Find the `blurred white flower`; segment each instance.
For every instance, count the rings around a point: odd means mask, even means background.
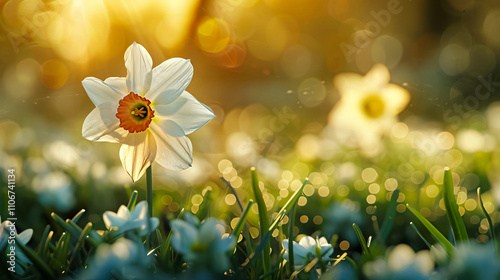
[[[178,219],[170,222],[173,232],[171,244],[175,251],[183,255],[185,261],[193,263],[195,266],[218,272],[222,272],[228,269],[230,265],[227,253],[235,247],[236,241],[233,235],[223,237],[226,227],[224,223],[214,218],[209,218],[200,223],[196,217],[188,213],[186,213],[184,218],[188,221]]]
[[[14,246],[15,250],[15,254],[16,262],[21,262],[25,264],[30,264],[31,262],[29,259],[16,245],[18,243],[25,245],[30,241],[33,234],[33,229],[27,229],[22,232],[18,234],[14,223],[12,223],[8,220],[0,224],[0,251],[9,254],[11,250],[10,249],[11,246]],[[16,274],[23,274],[24,270],[21,266],[17,265],[15,269]],[[9,236],[12,236],[15,235],[15,239],[9,238]],[[9,240],[16,240],[14,242]]]
[[[102,243],[97,249],[94,257],[90,262],[88,266],[79,277],[79,279],[105,280],[118,277],[125,279],[142,279],[145,275],[145,271],[148,265],[152,263],[152,258],[148,256],[143,246],[125,238],[121,238],[112,244]]]
[[[121,205],[117,213],[106,211],[103,215],[103,219],[106,226],[108,230],[113,231],[117,233],[123,233],[127,231],[134,230],[138,230],[138,235],[143,236],[155,230],[159,223],[158,218],[154,217],[150,218],[149,220],[151,228],[150,227],[148,231],[148,222],[147,205],[148,205],[146,201],[142,201],[136,204],[131,213],[125,205]]]
[[[226,144],[226,150],[229,156],[231,156],[238,165],[244,167],[249,167],[255,164],[255,159],[258,154],[256,144],[250,136],[244,132],[233,132],[227,137]]]
[[[34,191],[37,195],[39,201],[43,206],[54,207],[59,211],[63,211],[64,212],[69,210],[75,205],[74,187],[69,177],[65,174],[61,172],[51,172],[38,175],[33,179],[32,186]]]
[[[359,209],[359,205],[357,203],[350,201],[345,201],[340,203],[334,203],[324,212],[323,216],[325,220],[323,224],[323,231],[326,236],[330,236],[335,234],[339,235],[341,239],[345,239],[353,244],[357,244],[358,240],[352,226],[353,222],[354,223],[361,227],[364,223],[364,219]]]
[[[496,142],[495,138],[491,135],[487,133],[482,133],[476,130],[472,129],[465,129],[459,131],[456,136],[457,142],[457,146],[463,151],[469,153],[474,153],[483,151],[484,152],[488,152],[494,150],[496,146]]]
[[[134,42],[125,53],[125,65],[127,69],[127,78],[110,77],[104,81],[93,77],[89,77],[81,81],[89,97],[96,107],[85,119],[82,130],[82,136],[91,141],[121,143],[120,158],[124,168],[134,181],[138,180],[145,172],[148,167],[155,161],[167,169],[176,170],[184,170],[191,166],[192,160],[192,145],[186,135],[196,131],[207,123],[215,116],[209,108],[197,100],[188,92],[184,91],[190,82],[193,74],[193,68],[189,60],[178,58],[169,59],[152,69],[152,58],[143,46]]]
[[[58,166],[65,168],[70,167],[74,167],[79,164],[80,157],[75,147],[71,145],[64,141],[59,140],[52,142],[44,147],[43,153],[46,160]]]
[[[390,279],[394,280],[415,279],[428,279],[434,269],[434,260],[429,250],[423,250],[415,253],[411,247],[405,244],[399,244],[391,250],[387,257],[388,258],[378,258],[373,261],[368,263],[363,266],[363,273],[370,279]]]
[[[377,63],[364,77],[354,73],[345,73],[337,75],[334,79],[334,84],[340,94],[340,99],[329,115],[329,124],[337,132],[335,133],[353,136],[364,152],[370,154],[379,147],[380,138],[391,129],[392,125],[397,122],[397,115],[406,107],[409,102],[410,98],[408,91],[399,86],[389,83],[390,78],[390,74],[387,68],[383,65]]]
[[[460,244],[457,245],[452,259],[444,272],[443,279],[471,280],[500,279],[500,259],[495,251],[496,244],[491,242],[487,244],[478,244],[472,241],[470,245]]]
[[[305,236],[298,243],[293,240],[293,247],[294,265],[296,269],[300,269],[303,266],[307,264],[317,257],[321,257],[322,261],[328,261],[330,260],[329,256],[333,253],[333,249],[332,245],[328,243],[325,237],[321,237],[321,238],[317,240],[309,236]],[[283,256],[285,260],[289,261],[289,240],[285,238],[282,242],[282,245],[285,250],[284,256]]]

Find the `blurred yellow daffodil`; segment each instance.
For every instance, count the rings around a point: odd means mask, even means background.
[[[127,69],[127,78],[110,77],[103,81],[93,77],[85,78],[82,83],[89,97],[96,107],[85,119],[82,130],[82,136],[91,141],[121,143],[120,158],[124,168],[135,182],[142,176],[154,160],[166,169],[176,170],[183,170],[191,166],[192,160],[192,145],[186,135],[195,131],[207,123],[215,116],[209,108],[195,99],[191,94],[185,91],[192,78],[193,68],[189,60],[178,58],[169,59],[152,69],[152,58],[143,46],[134,42],[125,53],[125,65]]]
[[[357,144],[364,151],[368,152],[373,151],[377,147],[381,137],[397,122],[397,116],[408,104],[410,99],[410,95],[407,90],[399,86],[389,83],[390,78],[390,74],[387,68],[383,65],[377,64],[364,76],[353,73],[345,73],[337,75],[334,79],[334,84],[340,95],[340,99],[329,115],[329,123],[336,133],[349,138],[354,137]]]

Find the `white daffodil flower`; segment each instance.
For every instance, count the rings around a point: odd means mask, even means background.
[[[148,220],[147,205],[148,205],[146,201],[142,201],[137,203],[131,213],[125,205],[121,205],[117,213],[110,211],[106,211],[103,215],[103,219],[106,226],[108,230],[118,232],[116,233],[121,233],[132,230],[137,229],[140,236],[144,236],[154,230],[158,226],[159,222],[158,218],[154,217],[150,218],[149,221],[151,227],[148,232]]]
[[[180,220],[174,220],[170,223],[173,233],[171,244],[176,251],[183,255],[185,261],[193,263],[196,266],[211,269],[217,272],[221,272],[227,270],[230,264],[228,255],[226,253],[234,248],[236,241],[233,235],[229,235],[223,238],[226,227],[224,223],[214,218],[209,218],[200,223],[197,218],[189,214],[185,214],[188,221]]]
[[[31,240],[33,233],[33,229],[27,229],[22,232],[18,234],[16,229],[15,224],[8,220],[0,224],[0,252],[6,252],[8,257],[10,252],[12,251],[10,247],[12,246],[14,247],[15,259],[18,262],[22,262],[26,264],[32,263],[29,259],[15,244],[18,243],[25,245]],[[20,266],[16,266],[15,270],[16,274],[24,274],[24,269]],[[11,237],[12,236],[12,230],[15,238]]]
[[[298,269],[312,261],[315,257],[321,256],[323,261],[328,261],[330,260],[329,256],[333,253],[333,249],[332,245],[328,243],[325,237],[322,237],[318,240],[315,239],[309,236],[305,236],[298,243],[293,240],[293,245],[294,266]],[[289,240],[285,238],[282,242],[282,245],[285,250],[284,256],[283,256],[285,260],[289,261]]]
[[[387,68],[381,64],[376,64],[364,77],[354,73],[345,73],[337,75],[334,79],[334,84],[340,95],[340,99],[329,115],[329,123],[332,130],[337,137],[352,143],[352,136],[357,140],[357,144],[364,151],[368,153],[372,153],[377,150],[379,140],[397,121],[397,116],[407,105],[410,99],[410,95],[407,90],[399,86],[389,83],[390,79],[390,74]]]
[[[193,76],[193,68],[189,60],[178,58],[169,59],[152,69],[152,58],[143,46],[134,42],[125,53],[126,78],[110,77],[103,81],[93,77],[85,78],[82,83],[89,97],[96,107],[85,119],[82,130],[82,136],[91,141],[121,143],[120,158],[124,168],[134,181],[138,180],[145,172],[148,167],[155,161],[165,168],[173,170],[183,170],[191,166],[192,160],[192,145],[186,135],[192,133],[206,124],[215,116],[209,108],[195,99],[191,94],[185,91]]]

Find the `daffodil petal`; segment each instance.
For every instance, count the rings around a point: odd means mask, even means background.
[[[219,228],[218,227],[220,223],[216,218],[209,218],[202,222],[202,223],[199,229],[200,235],[201,236],[202,236],[204,240],[210,241],[214,240],[219,239],[222,237],[222,233],[221,233]]]
[[[133,181],[137,181],[145,172],[154,160],[157,153],[155,139],[155,137],[148,131],[140,133],[131,133],[127,136],[126,143],[121,146],[120,151],[120,157],[123,167],[131,177]]]
[[[358,74],[354,73],[343,73],[335,76],[334,81],[334,85],[338,91],[341,97],[344,98],[344,96],[348,96],[350,94],[355,94],[360,93],[358,89],[362,83],[362,76]]]
[[[192,225],[182,220],[174,220],[169,223],[171,227],[174,232],[171,244],[174,249],[182,254],[186,254],[191,252],[190,248],[193,243],[197,241],[198,237],[198,233],[196,228]]]
[[[316,240],[313,238],[309,236],[304,236],[299,242],[299,244],[307,250],[308,250],[317,246]]]
[[[333,252],[333,248],[331,244],[325,244],[320,246],[322,256],[326,258],[330,256]]]
[[[286,250],[283,255],[283,258],[287,261],[289,261],[289,252]]]
[[[127,69],[127,73],[126,82],[127,86],[130,91],[142,96],[149,91],[151,86],[152,76],[152,66],[153,62],[151,57],[145,48],[141,45],[135,42],[126,50],[124,58],[125,60],[125,65]]]
[[[100,139],[103,135],[109,134],[119,128],[119,119],[115,116],[118,103],[110,102],[101,104],[92,111],[86,118],[83,125],[82,129],[82,133],[83,137],[87,139],[92,141],[96,141]]]
[[[89,97],[96,107],[104,103],[113,102],[117,103],[124,96],[118,90],[110,86],[101,80],[97,78],[93,77],[86,77],[82,82],[82,84]]]
[[[119,217],[126,220],[130,219],[131,215],[131,214],[129,210],[125,205],[121,205],[118,210],[117,215]]]
[[[188,212],[183,214],[183,219],[186,221],[191,224],[195,226],[199,226],[200,222],[200,220],[194,215]]]
[[[157,151],[156,162],[168,169],[175,170],[184,170],[191,166],[192,162],[192,145],[190,141],[186,136],[176,137],[165,133],[163,129],[170,130],[173,126],[166,128],[164,124],[163,128],[156,123],[152,122],[150,127],[155,137],[157,146]]]
[[[230,234],[226,237],[218,240],[217,244],[214,249],[213,249],[215,253],[222,253],[227,252],[233,249],[236,244],[236,241],[234,235]]]
[[[305,258],[307,255],[308,251],[302,246],[298,243],[294,241],[292,247],[293,245],[294,257],[299,256],[303,258]]]
[[[119,127],[113,131],[109,132],[109,133],[104,135],[98,139],[97,139],[93,141],[100,142],[121,143],[125,143],[124,142],[126,138],[129,134],[129,132],[121,127]]]
[[[322,246],[323,245],[328,244],[328,242],[325,237],[321,237],[320,239],[319,237],[318,244],[318,245]]]
[[[103,82],[111,87],[116,91],[122,94],[122,97],[128,94],[129,92],[129,90],[126,82],[126,78],[124,77],[110,77],[108,78]]]
[[[388,84],[381,93],[383,97],[385,105],[388,111],[392,115],[396,115],[400,113],[408,104],[410,100],[410,96],[409,92],[405,89],[397,85],[393,84]]]
[[[183,130],[181,126],[174,121],[170,119],[165,119],[157,121],[156,121],[155,125],[161,129],[161,131],[171,136],[176,137],[181,137],[185,136],[184,130]]]
[[[111,211],[106,211],[103,215],[103,220],[107,229],[110,230],[114,228],[115,227],[120,227],[124,224],[126,223],[126,219],[117,215],[118,214]]]
[[[16,236],[16,241],[19,242],[24,245],[28,243],[32,237],[33,233],[33,230],[31,229],[27,229],[23,231],[23,232]]]
[[[148,228],[148,225],[147,220],[144,220],[145,222],[142,226],[140,231],[138,235],[143,236],[153,231],[158,227],[159,223],[159,222],[158,218],[154,217],[153,217],[149,219],[149,220],[151,228]]]
[[[145,97],[159,105],[166,105],[171,103],[179,97],[184,91],[191,81],[193,74],[193,67],[189,60],[180,58],[172,58],[165,61],[153,69],[153,77],[150,90]]]
[[[176,100],[169,104],[165,105],[158,105],[154,106],[154,110],[158,113],[159,117],[165,117],[175,122],[181,126],[185,134],[189,134],[199,129],[215,117],[215,116],[212,110],[200,102],[188,92],[184,91]]]
[[[381,64],[375,64],[371,69],[363,78],[364,86],[375,90],[385,86],[390,80],[390,75],[389,71],[385,65]]]
[[[282,245],[285,250],[288,250],[289,242],[289,240],[288,239],[284,239],[282,242]]]
[[[141,219],[145,219],[147,215],[147,203],[146,201],[142,201],[138,203],[137,203],[132,212],[130,216],[131,221],[132,220]]]

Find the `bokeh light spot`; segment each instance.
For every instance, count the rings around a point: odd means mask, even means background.
[[[69,71],[67,67],[62,61],[56,60],[51,59],[44,62],[41,67],[40,75],[40,79],[43,84],[48,88],[52,89],[56,89],[60,88],[65,85],[69,76]]]
[[[217,53],[223,51],[230,42],[230,29],[227,23],[223,20],[219,18],[215,18],[207,17],[202,20],[198,26],[197,31],[197,41],[201,49],[207,52],[212,53]]]

